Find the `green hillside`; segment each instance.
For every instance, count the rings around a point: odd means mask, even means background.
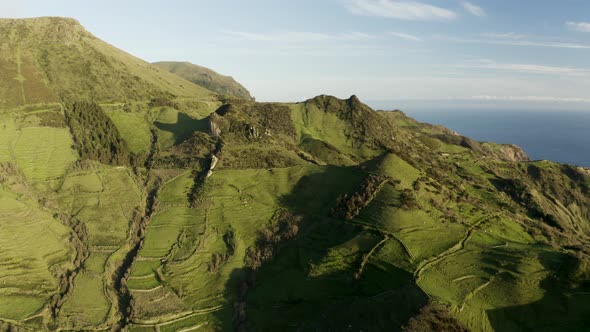
[[[210,91],[180,78],[162,69],[130,55],[98,39],[88,32],[76,20],[54,17],[46,17],[31,19],[0,19],[0,65],[0,107],[6,108],[32,104],[58,102],[64,100],[78,100],[83,99],[101,102],[118,102],[150,99],[158,96],[171,97],[197,97],[204,98],[211,95]]]
[[[225,99],[122,52],[91,36],[71,19],[44,18],[21,20],[0,20],[1,35],[14,36],[0,41],[0,86],[0,272],[0,331],[538,331],[586,331],[590,325],[590,170],[546,161],[531,161],[519,147],[474,141],[444,128],[420,123],[397,111],[377,113],[354,96],[344,100],[323,95],[298,103],[259,103],[244,99]]]
[[[197,65],[187,62],[156,62],[154,65],[169,71],[189,81],[225,96],[233,97],[248,100],[254,100],[250,93],[246,88],[229,76],[224,76],[208,68]]]

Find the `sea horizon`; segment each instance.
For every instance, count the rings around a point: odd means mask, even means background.
[[[463,135],[477,140],[505,144],[513,144],[523,148],[531,160],[548,160],[583,167],[590,167],[590,135],[587,134],[590,126],[590,112],[585,112],[577,109],[569,110],[552,110],[548,109],[541,111],[530,109],[505,109],[497,110],[484,108],[469,110],[464,108],[452,109],[409,108],[401,111],[418,121],[435,125],[442,125]]]

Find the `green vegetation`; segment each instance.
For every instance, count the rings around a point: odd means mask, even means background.
[[[187,62],[156,62],[155,65],[179,76],[198,85],[225,96],[249,100],[253,100],[253,98],[250,94],[247,89],[237,82],[231,77],[221,75],[210,69]]]
[[[13,182],[19,180],[12,178],[0,182],[0,231],[3,235],[0,239],[0,249],[2,259],[0,263],[0,274],[2,278],[0,290],[0,319],[11,321],[23,321],[41,313],[48,302],[52,294],[57,292],[59,288],[57,276],[71,266],[72,250],[69,246],[71,234],[66,227],[52,217],[50,213],[42,210],[37,203],[18,192],[21,188]]]
[[[0,20],[0,74],[0,331],[128,330],[133,331],[247,330],[278,331],[315,330],[497,331],[548,330],[582,331],[590,325],[590,223],[590,171],[546,161],[530,162],[518,147],[473,141],[439,126],[419,123],[399,111],[375,112],[354,97],[345,100],[323,95],[298,104],[256,103],[248,98],[219,98],[191,83],[119,51],[92,36],[71,19],[45,18],[28,20]]]
[[[106,111],[110,119],[115,126],[120,136],[126,143],[130,152],[139,155],[144,154],[149,152],[152,136],[150,129],[150,124],[144,113],[136,112],[125,112],[119,109],[111,111]]]
[[[80,100],[102,102],[137,100],[149,100],[155,97],[189,97],[212,98],[211,92],[164,70],[129,55],[98,39],[88,32],[76,20],[51,17],[30,19],[0,19],[0,34],[7,37],[0,40],[0,76],[5,78],[0,83],[0,108],[7,108],[25,105],[52,102]]]
[[[95,160],[105,164],[118,165],[129,165],[132,161],[132,157],[125,142],[120,136],[119,131],[100,106],[94,103],[82,102],[77,102],[66,108],[66,119],[75,141],[75,145],[81,158]]]

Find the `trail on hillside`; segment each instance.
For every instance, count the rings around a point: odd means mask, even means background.
[[[363,256],[363,259],[358,270],[355,274],[355,279],[359,280],[362,275],[364,268],[366,264],[370,258],[374,253],[376,251],[382,246],[384,245],[384,243],[390,239],[390,235],[385,235],[383,239],[372,248],[367,254]]]
[[[451,256],[456,254],[464,249],[466,243],[470,238],[475,230],[480,224],[489,220],[495,217],[497,215],[491,215],[482,217],[476,222],[472,225],[469,228],[465,235],[457,244],[438,255],[430,258],[421,264],[414,274],[415,279],[417,284],[419,283],[422,273],[428,268]]]
[[[27,105],[26,95],[24,85],[25,78],[22,74],[21,70],[22,64],[21,50],[20,47],[17,47],[16,54],[17,73],[17,77],[13,78],[19,82],[21,92],[23,101],[23,105]]]

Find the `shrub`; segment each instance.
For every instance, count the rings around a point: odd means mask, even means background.
[[[340,197],[335,208],[332,209],[332,215],[335,217],[350,220],[357,216],[363,208],[367,206],[376,195],[385,183],[389,181],[389,177],[382,175],[375,175],[371,174],[365,178],[356,192],[351,194],[346,194]]]

